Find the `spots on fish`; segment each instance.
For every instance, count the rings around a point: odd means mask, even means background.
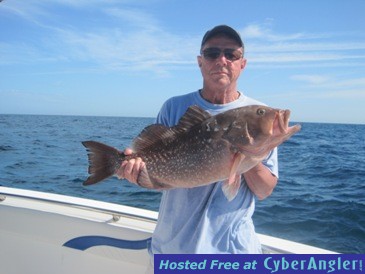
[[[203,181],[208,174],[219,171],[219,169],[214,168],[214,163],[221,159],[226,157],[227,149],[222,149],[226,145],[216,143],[212,138],[207,139],[201,138],[198,142],[173,144],[176,150],[167,152],[167,151],[150,154],[148,156],[147,162],[156,163],[147,167],[150,177],[157,181],[168,184],[175,184],[182,181],[182,178],[190,184],[190,180],[186,179],[191,177],[191,184],[194,183],[193,177],[202,176],[197,179]],[[222,152],[217,154],[217,150]],[[196,139],[194,135],[192,139]]]
[[[247,106],[224,112],[213,116],[196,106],[191,106],[176,126],[170,128],[157,124],[146,127],[134,141],[133,146],[136,155],[129,158],[141,157],[146,164],[148,176],[144,176],[145,180],[142,185],[150,187],[156,181],[156,188],[169,187],[192,187],[206,184],[228,178],[236,153],[246,153],[240,172],[246,172],[246,163],[248,163],[247,168],[260,162],[268,153],[272,149],[277,146],[299,130],[301,126],[290,127],[286,126],[289,117],[276,109],[260,106]],[[89,151],[89,160],[91,164],[89,168],[90,180],[86,181],[88,184],[95,183],[111,175],[126,157],[124,154],[111,147],[101,144],[97,144],[101,149],[92,149],[90,142],[84,144]],[[267,134],[274,126],[278,127],[279,123],[286,131],[278,130],[278,137]],[[265,109],[265,115],[258,117],[257,108]]]
[[[239,123],[238,123],[235,121],[233,121],[232,126],[233,127],[237,129],[241,129],[242,128]]]
[[[205,128],[207,132],[211,132],[211,131],[215,132],[219,132],[222,128],[219,124],[215,118],[213,121],[211,121],[207,122],[205,126],[207,127]]]

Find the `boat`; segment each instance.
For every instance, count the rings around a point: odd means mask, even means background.
[[[93,200],[50,193],[5,187],[0,187],[0,273],[12,274],[86,273],[90,274],[112,273],[144,273],[150,262],[150,258],[147,249],[158,218],[158,212],[116,204]],[[258,234],[264,253],[289,254],[335,254],[335,252],[262,234]]]

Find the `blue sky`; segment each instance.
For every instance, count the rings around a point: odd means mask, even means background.
[[[237,0],[231,1],[163,0],[3,0],[0,5],[0,114],[44,114],[154,117],[165,100],[172,96],[194,91],[202,87],[202,78],[196,62],[202,36],[207,30],[218,24],[228,24],[240,32],[245,42],[247,65],[239,80],[239,90],[274,107],[291,109],[293,121],[308,122],[365,123],[365,1],[361,0],[280,0]]]

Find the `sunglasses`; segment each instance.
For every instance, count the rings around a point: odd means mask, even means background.
[[[231,61],[235,61],[239,59],[244,56],[243,55],[242,52],[236,49],[230,49],[232,48],[223,49],[217,48],[211,47],[213,48],[207,48],[205,49],[201,52],[205,59],[210,60],[215,60],[220,57],[222,52],[227,60]]]

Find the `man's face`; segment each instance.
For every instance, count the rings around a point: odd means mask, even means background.
[[[223,87],[231,85],[236,83],[239,76],[247,61],[242,57],[243,49],[238,45],[236,41],[225,36],[215,36],[208,40],[204,45],[202,49],[202,55],[198,57],[198,62],[204,81],[204,83],[210,86]],[[217,58],[208,58],[211,57],[215,57],[219,54],[204,56],[204,52],[214,52],[214,49],[217,53],[217,48],[221,50],[225,50],[229,54],[225,54],[224,55],[222,51]],[[239,59],[231,58],[233,53],[234,56],[239,56]]]

